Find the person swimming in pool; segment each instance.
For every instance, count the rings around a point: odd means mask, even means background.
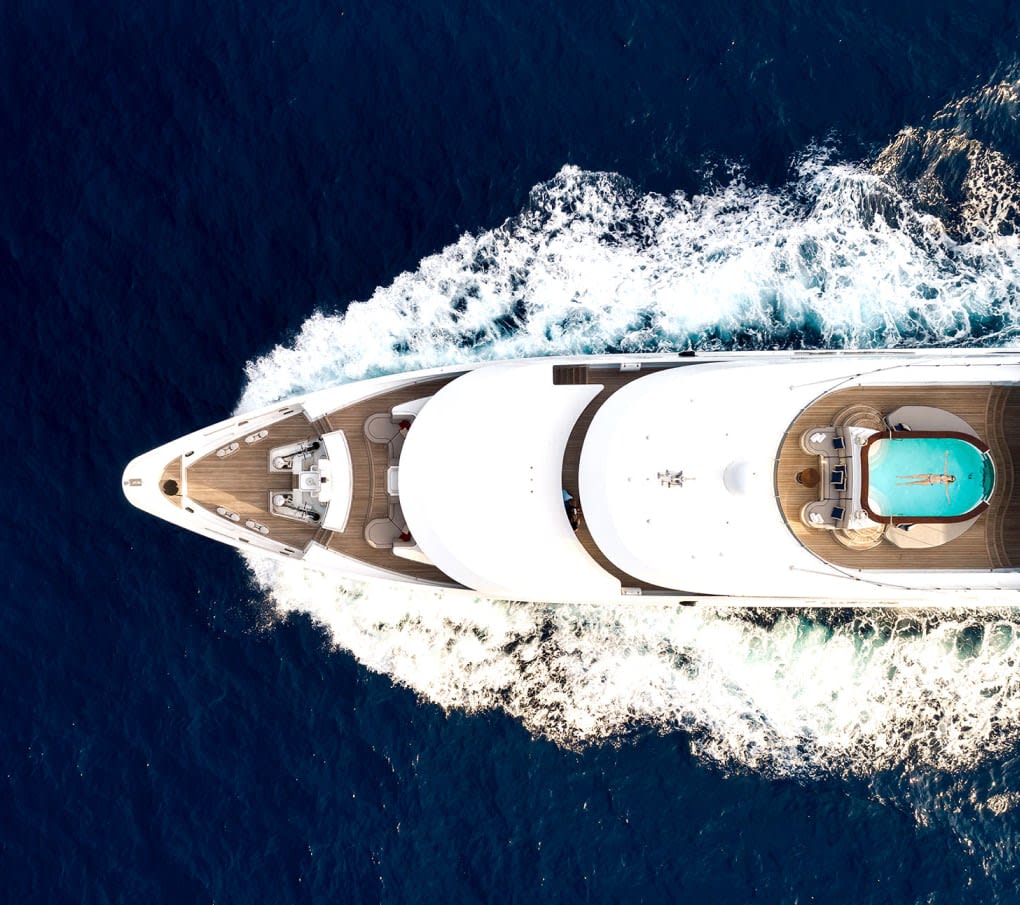
[[[945,486],[947,501],[950,497],[950,485],[956,481],[956,476],[948,472],[948,461],[949,453],[945,452],[943,473],[923,473],[897,476],[897,486],[933,486],[941,484]]]
[[[926,485],[949,484],[954,483],[956,479],[955,475],[949,474],[925,473],[926,474],[906,475],[902,475],[898,476],[898,486]]]

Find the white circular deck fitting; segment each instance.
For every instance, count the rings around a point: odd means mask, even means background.
[[[727,490],[733,495],[746,495],[759,481],[759,474],[750,463],[744,460],[735,460],[726,467],[723,474],[723,483]]]

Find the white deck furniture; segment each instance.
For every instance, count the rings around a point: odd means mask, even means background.
[[[327,507],[321,522],[322,527],[334,531],[343,531],[346,527],[349,516],[353,493],[353,474],[350,453],[344,432],[339,430],[321,435],[321,439],[329,464],[329,488],[327,492],[328,499],[324,499],[320,490],[319,501],[327,503]]]
[[[421,412],[425,406],[433,397],[429,396],[399,404],[391,409],[391,419],[396,424],[403,420],[413,421]]]

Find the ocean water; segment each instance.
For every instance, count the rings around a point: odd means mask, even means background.
[[[0,872],[6,901],[88,902],[750,901],[1015,902],[1020,879],[1020,611],[719,611],[644,604],[570,607],[463,599],[349,583],[240,556],[144,516],[124,502],[118,482],[127,459],[165,440],[243,409],[340,381],[441,363],[589,351],[946,346],[1014,347],[1020,340],[1020,13],[1008,2],[809,6],[788,3],[664,4],[197,4],[5,4],[0,38],[0,299],[7,327],[3,545],[7,594],[0,618]]]

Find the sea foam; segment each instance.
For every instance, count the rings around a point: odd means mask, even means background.
[[[939,218],[918,208],[891,180],[858,166],[827,162],[821,150],[798,162],[796,178],[780,191],[747,186],[739,179],[697,196],[641,194],[619,176],[566,167],[551,181],[533,189],[527,209],[497,228],[459,240],[340,315],[319,312],[309,317],[291,346],[281,346],[247,367],[248,382],[238,408],[243,411],[300,392],[350,379],[460,361],[585,352],[798,347],[875,347],[1012,341],[1016,333],[1017,276],[1020,271],[1020,251],[1014,236],[993,233],[966,242],[953,237]]]

